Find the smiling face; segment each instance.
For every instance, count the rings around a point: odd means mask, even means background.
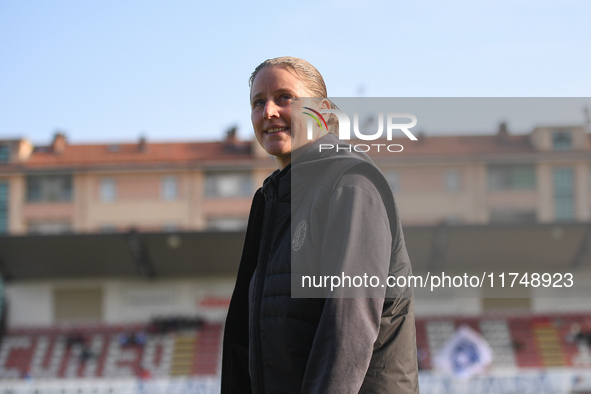
[[[251,119],[256,137],[261,146],[271,155],[275,157],[280,169],[288,165],[291,161],[291,152],[311,142],[306,139],[305,128],[293,126],[302,123],[304,118],[301,114],[295,114],[292,120],[292,105],[296,98],[313,96],[301,80],[292,70],[279,66],[272,66],[261,69],[254,79],[251,90]],[[330,108],[324,99],[317,108]]]

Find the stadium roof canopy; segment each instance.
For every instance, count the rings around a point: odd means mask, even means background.
[[[0,237],[0,271],[6,280],[127,277],[166,278],[212,275],[236,275],[244,238],[244,232],[209,232],[143,233],[130,233],[10,236]],[[591,223],[565,223],[558,224],[500,225],[447,225],[412,227],[408,226],[404,230],[407,247],[415,273],[434,272],[444,270],[452,272],[467,272],[528,270],[532,272],[559,272],[589,265],[591,250]]]
[[[107,277],[179,277],[201,275],[232,275],[236,273],[241,253],[244,236],[243,232],[199,232],[165,233],[133,233],[7,236],[0,238],[0,269],[5,280]]]

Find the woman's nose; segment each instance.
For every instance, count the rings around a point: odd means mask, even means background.
[[[273,100],[268,100],[265,104],[265,105],[263,113],[263,117],[266,119],[270,119],[273,117],[278,117],[279,115],[278,107],[274,102]]]

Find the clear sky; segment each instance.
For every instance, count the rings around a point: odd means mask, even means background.
[[[253,69],[265,59],[285,55],[301,57],[315,65],[325,77],[330,96],[419,97],[502,96],[591,96],[591,0],[436,0],[421,2],[367,1],[261,2],[113,0],[90,1],[58,0],[0,0],[0,138],[26,137],[38,144],[48,144],[57,128],[65,131],[71,143],[135,140],[142,134],[152,141],[187,140],[219,140],[229,126],[237,124],[240,138],[251,138],[248,78]]]

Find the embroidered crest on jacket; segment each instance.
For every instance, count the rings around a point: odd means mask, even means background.
[[[298,225],[295,231],[295,233],[292,242],[292,246],[294,251],[297,251],[303,246],[307,230],[307,223],[304,219]]]

